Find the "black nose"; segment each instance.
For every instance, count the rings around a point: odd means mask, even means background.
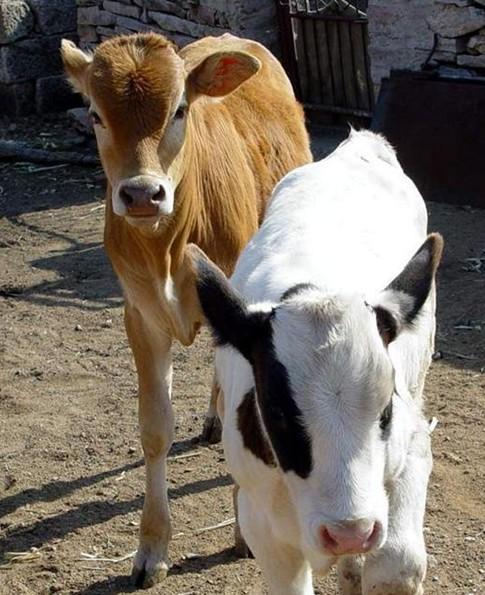
[[[136,186],[125,185],[120,188],[119,194],[122,201],[127,208],[136,208],[156,205],[165,199],[165,190],[161,185],[157,184],[148,184],[150,185]]]

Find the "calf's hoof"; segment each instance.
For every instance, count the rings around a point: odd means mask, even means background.
[[[244,559],[254,558],[254,556],[243,538],[241,536],[236,537],[235,542],[234,550],[237,558]]]
[[[138,588],[149,588],[162,581],[167,575],[169,569],[167,563],[163,561],[154,561],[149,559],[152,557],[142,552],[139,552],[136,557],[134,563],[131,576],[133,584]]]
[[[206,417],[203,427],[201,435],[201,439],[211,444],[215,444],[221,442],[222,430],[222,425],[220,420],[217,415],[213,417]]]

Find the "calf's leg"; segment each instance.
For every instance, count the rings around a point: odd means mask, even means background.
[[[201,435],[202,440],[206,441],[212,444],[218,443],[221,441],[222,425],[221,421],[218,415],[218,402],[220,389],[214,373],[212,384],[211,394],[208,412],[207,412]]]
[[[362,570],[364,559],[362,556],[346,556],[338,561],[337,569],[340,591],[342,595],[362,595],[362,585],[361,587]]]
[[[374,554],[366,556],[362,579],[362,595],[420,595],[424,594],[423,583],[426,573],[426,552],[423,531],[423,521],[426,499],[427,484],[431,468],[431,455],[429,434],[424,432],[416,434],[404,469],[389,489],[389,516],[388,537],[383,547]]]
[[[132,576],[136,586],[147,588],[166,576],[168,569],[168,544],[171,537],[170,515],[167,492],[166,469],[166,457],[172,443],[174,434],[174,419],[170,400],[172,375],[171,350],[171,337],[167,334],[156,332],[150,329],[139,312],[128,305],[125,309],[125,324],[128,337],[134,355],[138,376],[138,401],[139,424],[145,460],[146,480],[146,489],[139,536],[139,547],[134,560]]]
[[[269,595],[314,595],[312,583],[312,576],[310,567],[299,550],[281,542],[276,539],[266,518],[261,515],[257,508],[252,506],[244,491],[240,489],[238,495],[238,506],[239,520],[242,534],[262,571],[268,587]]]

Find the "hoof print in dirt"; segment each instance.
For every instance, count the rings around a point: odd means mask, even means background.
[[[213,417],[208,417],[205,419],[201,435],[201,440],[207,442],[211,444],[215,444],[221,442],[222,430],[222,425],[220,420],[218,416]]]

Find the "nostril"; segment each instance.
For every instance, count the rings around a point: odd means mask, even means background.
[[[368,551],[373,548],[379,538],[379,524],[375,522],[363,525],[361,522],[347,522],[337,525],[325,526],[321,526],[319,531],[321,542],[324,548],[337,555],[352,553],[363,553]]]
[[[338,543],[331,535],[326,527],[322,527],[320,533],[323,545],[326,549],[333,549],[337,547]]]
[[[133,197],[128,193],[125,189],[121,188],[119,193],[122,201],[125,205],[125,206],[129,207],[133,205],[134,201]]]
[[[161,187],[160,185],[158,192],[151,198],[152,202],[162,202],[165,197],[165,190],[162,185]]]

